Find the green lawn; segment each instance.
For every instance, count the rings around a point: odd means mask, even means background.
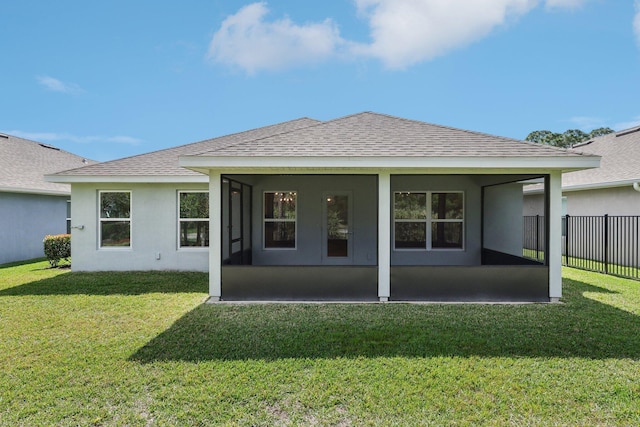
[[[85,425],[108,426],[137,425],[545,425],[640,425],[640,286],[639,282],[566,268],[563,304],[501,305],[320,304],[300,305],[205,305],[207,275],[190,273],[77,273],[49,268],[46,262],[21,264],[0,267],[0,425]]]
[[[605,266],[604,262],[591,259],[573,257],[571,256],[567,259],[563,254],[562,259],[562,266],[570,266],[578,269],[605,273]],[[636,280],[640,280],[640,269],[636,267],[628,265],[617,264],[610,262],[607,265],[608,274],[622,277],[631,278]],[[523,248],[523,257],[542,262],[544,259],[544,251],[539,251],[537,254],[535,250]]]

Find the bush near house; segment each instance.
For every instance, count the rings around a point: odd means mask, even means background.
[[[70,234],[62,234],[58,235],[46,235],[43,242],[44,246],[44,253],[52,268],[53,267],[57,267],[60,261],[64,260],[68,262],[71,255],[71,245]]]

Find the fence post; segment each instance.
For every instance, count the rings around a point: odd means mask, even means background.
[[[569,227],[570,215],[568,214],[566,215],[565,216],[565,265],[569,267],[569,238],[570,234],[569,231]]]
[[[536,260],[539,260],[539,215],[536,215],[535,235],[535,244],[536,256]]]
[[[608,274],[608,243],[609,227],[608,214],[604,214],[604,252],[603,256],[604,264],[604,270],[605,274]]]

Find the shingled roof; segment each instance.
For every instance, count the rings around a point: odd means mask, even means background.
[[[294,130],[314,125],[321,122],[307,118],[299,119],[233,134],[157,151],[101,163],[77,169],[62,172],[56,175],[75,176],[192,176],[202,177],[202,174],[180,167],[178,161],[179,156],[191,155],[257,140],[270,136],[290,132]]]
[[[215,148],[201,154],[208,156],[250,156],[317,157],[330,156],[349,157],[353,156],[366,157],[464,157],[491,156],[501,157],[544,156],[578,156],[578,154],[548,146],[497,136],[369,112],[365,112],[325,122],[293,131],[238,144]]]
[[[214,157],[220,159],[231,157],[256,158],[284,157],[293,159],[303,157],[310,158],[397,158],[401,157],[422,158],[467,158],[478,157],[509,158],[579,158],[583,155],[565,150],[498,136],[464,130],[370,112],[364,112],[324,122],[308,118],[304,118],[167,149],[62,172],[51,176],[52,180],[80,181],[84,177],[94,177],[98,180],[107,177],[128,177],[137,180],[147,177],[166,177],[163,179],[204,179],[201,173],[180,166],[179,159]]]
[[[94,162],[52,146],[10,135],[0,134],[0,191],[7,192],[12,192],[46,194],[70,194],[70,186],[66,184],[47,182],[44,178],[44,174],[50,174],[67,169],[80,167]]]
[[[601,186],[601,187],[627,183],[631,181],[640,181],[640,126],[599,137],[576,146],[570,152],[598,155],[602,157],[600,168],[567,173],[563,174],[563,188],[588,187]]]

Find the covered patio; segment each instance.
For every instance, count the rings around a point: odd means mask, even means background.
[[[210,300],[429,301],[556,301],[562,296],[560,255],[561,211],[560,179],[562,171],[598,166],[598,158],[518,141],[369,113],[365,113],[284,134],[191,156],[180,156],[180,166],[209,175],[211,243],[209,254]],[[522,258],[522,183],[534,179],[543,180],[545,191],[547,257],[543,264]]]

